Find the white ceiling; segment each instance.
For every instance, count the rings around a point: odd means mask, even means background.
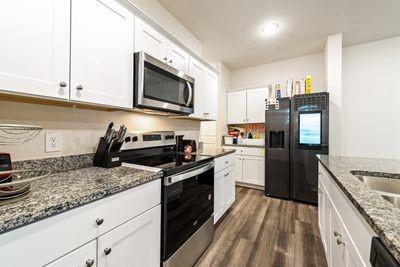
[[[345,46],[392,37],[400,34],[400,0],[242,0],[157,0],[165,7],[203,43],[203,52],[210,60],[222,60],[232,69],[238,69],[324,51],[323,50],[326,36],[342,32]],[[269,21],[279,21],[281,25],[280,30],[276,35],[269,37],[262,36],[260,29],[263,24]]]

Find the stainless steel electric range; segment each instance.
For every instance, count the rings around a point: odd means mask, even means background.
[[[162,183],[162,213],[161,262],[163,266],[192,266],[212,242],[214,233],[213,218],[214,188],[214,158],[209,156],[203,156],[196,154],[185,154],[177,152],[177,146],[174,132],[150,132],[146,133],[132,133],[127,135],[120,155],[120,159],[124,165],[156,171],[162,171],[164,175]]]

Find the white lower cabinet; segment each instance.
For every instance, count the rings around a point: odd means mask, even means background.
[[[318,221],[321,237],[327,260],[329,266],[338,267],[344,266],[345,267],[370,266],[369,259],[371,240],[375,233],[365,221],[343,193],[320,164],[319,169],[318,192],[319,190],[318,217]]]
[[[247,147],[239,147],[227,146],[225,148],[236,149],[235,156],[235,171],[234,173],[236,182],[243,183],[260,186],[264,186],[265,182],[265,161],[264,150],[263,148]]]
[[[97,249],[97,242],[98,241],[94,240],[73,251],[51,263],[45,266],[50,267],[94,267],[98,266],[96,259]]]
[[[160,225],[161,217],[161,207],[160,205],[131,220],[98,238],[98,267],[137,266],[158,266],[160,263],[160,245],[161,229]]]
[[[159,179],[71,210],[5,233],[0,235],[0,250],[1,266],[28,266],[37,267],[41,266],[62,267],[99,266],[103,267],[138,266],[159,266],[160,262],[161,196],[161,180]],[[104,255],[107,248],[111,249],[109,255]]]
[[[233,154],[222,157],[215,159],[215,168],[214,191],[214,225],[220,219],[233,203],[235,199],[235,190],[234,165]]]

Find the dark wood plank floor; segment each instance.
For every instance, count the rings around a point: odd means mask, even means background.
[[[236,187],[236,200],[232,207],[217,225],[213,244],[207,250],[199,260],[195,266],[305,266],[309,267],[316,266],[327,266],[326,260],[318,228],[317,207],[300,203],[265,197],[263,191],[241,187]]]

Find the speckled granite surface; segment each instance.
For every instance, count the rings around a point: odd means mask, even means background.
[[[345,194],[362,215],[371,227],[396,259],[400,262],[400,210],[380,196],[377,192],[371,189],[358,179],[355,175],[365,174],[369,175],[389,177],[396,179],[400,179],[400,160],[376,159],[319,155],[319,160],[328,171]]]
[[[226,155],[231,154],[235,152],[235,149],[218,148],[215,148],[211,149],[202,149],[197,152],[200,155],[211,156],[215,158],[221,157]]]
[[[64,170],[64,171],[52,174],[47,178],[32,184],[32,190],[26,196],[10,201],[4,202],[0,202],[0,233],[2,233],[68,210],[72,209],[102,198],[146,183],[160,178],[162,174],[125,167],[119,167],[110,169],[106,169],[97,167],[92,167],[90,155],[82,155],[63,158],[46,159],[37,161],[19,162],[13,165],[16,170],[16,167],[33,168],[42,168],[49,169],[53,171]]]
[[[265,146],[263,145],[255,145],[239,144],[225,144],[222,146],[235,147],[250,147],[261,148],[265,148]]]

